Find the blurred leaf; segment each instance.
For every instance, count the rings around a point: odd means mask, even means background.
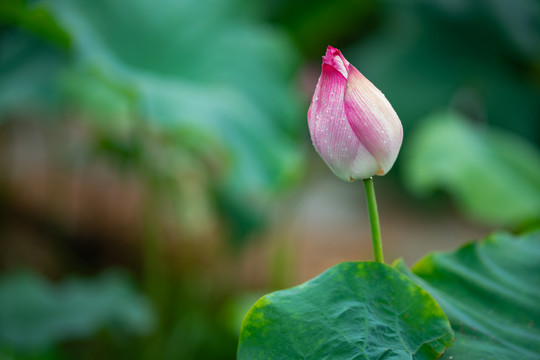
[[[235,237],[242,237],[261,223],[267,205],[279,192],[297,181],[302,172],[303,156],[299,143],[302,126],[299,97],[295,88],[294,73],[299,59],[287,36],[277,27],[255,21],[254,11],[244,11],[245,0],[161,0],[157,2],[134,0],[127,4],[120,1],[48,0],[30,3],[11,0],[3,7],[6,21],[19,29],[7,31],[0,41],[0,117],[11,113],[16,118],[26,115],[29,109],[54,108],[59,117],[87,121],[93,154],[104,155],[135,168],[144,179],[151,178],[150,191],[157,185],[178,207],[178,217],[193,213],[192,206],[206,210],[209,197],[216,193],[228,201],[214,200],[213,207],[204,213],[222,212]],[[42,9],[58,30],[69,38],[69,51],[61,54],[56,47],[59,42],[37,31],[29,31],[20,20],[24,11]],[[176,188],[186,180],[200,183],[200,205],[195,194],[187,202]],[[198,164],[196,180],[185,165],[185,157]],[[35,39],[35,34],[52,42],[48,47]]]
[[[277,28],[253,20],[253,12],[242,11],[243,0],[130,1],[128,8],[120,1],[47,0],[34,5],[49,11],[55,24],[70,37],[70,52],[61,57],[62,63],[53,69],[46,66],[47,55],[56,51],[53,46],[45,52],[20,52],[16,45],[35,42],[30,35],[20,34],[21,39],[9,43],[2,55],[8,65],[0,76],[0,110],[8,107],[11,113],[24,113],[31,101],[39,100],[41,105],[57,104],[50,98],[60,95],[68,114],[81,115],[100,136],[98,144],[129,140],[141,144],[142,156],[130,162],[140,167],[141,172],[173,184],[190,171],[167,155],[189,153],[191,157],[202,156],[200,163],[206,165],[203,184],[210,184],[227,198],[234,199],[234,207],[224,209],[233,224],[237,219],[236,214],[250,213],[256,215],[256,219],[240,222],[246,228],[234,229],[233,233],[244,234],[261,221],[259,215],[277,192],[297,181],[302,171],[303,156],[298,145],[301,127],[300,102],[295,89],[293,76],[298,57],[288,38]],[[236,205],[244,208],[237,212]]]
[[[405,181],[412,191],[422,196],[436,189],[442,189],[450,193],[464,213],[474,219],[485,223],[507,226],[517,226],[540,217],[540,152],[525,140],[509,133],[492,129],[476,127],[455,113],[442,113],[428,118],[409,138],[406,150],[403,155]]]
[[[63,55],[56,50],[49,47],[42,42],[31,38],[18,31],[12,30],[3,33],[0,39],[0,120],[7,114],[18,112],[26,113],[30,110],[45,109],[49,110],[57,104],[59,95],[56,78],[60,70],[66,63]]]
[[[494,0],[476,4],[473,6],[468,6],[476,11],[481,11],[485,12],[487,18],[493,22],[493,26],[507,45],[516,50],[521,56],[536,60],[540,59],[540,5],[537,1],[531,0],[516,0],[511,5],[503,1],[492,1]]]
[[[463,360],[499,359],[504,360],[538,360],[540,345],[540,257],[540,231],[519,238],[506,234],[495,234],[479,242],[473,242],[452,253],[436,253],[429,255],[414,266],[411,273],[401,261],[396,262],[395,267],[429,292],[436,300],[450,320],[456,336],[454,344],[444,353],[442,359]]]
[[[4,347],[4,349],[0,343],[0,360],[58,360],[63,358],[56,349],[48,349],[39,351],[31,352],[20,353]]]
[[[305,54],[319,58],[329,44],[337,46],[344,42],[352,40],[358,40],[358,36],[370,29],[379,20],[377,11],[380,4],[375,0],[352,1],[344,0],[327,1],[323,0],[297,0],[293,1],[283,0],[266,0],[264,16],[274,21],[284,25],[291,34],[296,44]]]
[[[260,299],[247,314],[242,326],[238,354],[239,360],[274,359],[397,359],[437,359],[454,338],[447,318],[431,296],[387,265],[369,262],[351,262],[337,265],[315,278],[299,286],[267,295]]]
[[[0,280],[0,343],[22,350],[36,349],[50,346],[64,340],[87,337],[102,329],[119,330],[129,334],[141,334],[149,331],[153,323],[153,314],[146,299],[134,291],[126,277],[118,273],[107,273],[93,279],[86,280],[73,278],[58,284],[52,284],[34,273],[24,272],[5,274]]]
[[[163,342],[149,358],[153,359],[157,357],[166,360],[189,359],[202,359],[231,360],[236,359],[237,329],[231,329],[228,322],[227,313],[231,295],[231,287],[227,280],[219,282],[204,275],[193,272],[184,273],[182,281],[172,283],[174,295],[170,297],[169,311],[163,312],[162,319],[167,323],[167,329],[164,333]]]
[[[133,113],[147,122],[148,126],[158,134],[182,131],[201,131],[212,140],[210,144],[201,141],[198,146],[202,148],[210,146],[216,151],[227,151],[216,156],[227,164],[226,187],[236,195],[247,194],[255,200],[269,190],[286,184],[297,176],[300,159],[294,140],[299,127],[296,119],[298,104],[291,83],[292,69],[297,60],[292,48],[283,35],[273,29],[255,24],[235,11],[238,4],[234,1],[162,1],[154,4],[140,0],[131,2],[128,14],[123,2],[100,1],[96,2],[58,0],[51,3],[55,17],[71,35],[77,61],[74,70],[82,79],[89,74],[100,74],[93,79],[117,91],[119,103],[131,103]],[[112,108],[111,97],[102,98],[92,95],[91,108],[95,111]],[[70,85],[72,89],[79,86],[80,92],[90,94],[85,88],[96,86],[95,82],[80,81]]]
[[[27,0],[3,0],[0,4],[0,25],[7,24],[5,25],[17,26],[31,33],[35,34],[56,44],[64,48],[69,48],[70,44],[70,40],[69,36],[57,23],[50,13],[47,7],[41,2],[31,1],[29,5]]]

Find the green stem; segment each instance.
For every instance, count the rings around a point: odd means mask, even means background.
[[[373,178],[367,178],[369,179],[364,179],[364,183],[366,194],[367,203],[369,216],[372,239],[374,257],[374,261],[382,263],[384,262],[380,226],[374,187],[373,182]]]

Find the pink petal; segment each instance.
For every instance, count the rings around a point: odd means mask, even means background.
[[[343,57],[339,51],[329,47],[323,61],[322,70],[308,114],[308,123],[313,144],[318,153],[337,176],[346,181],[369,177],[376,173],[379,168],[378,164],[360,142],[353,131],[345,114],[344,98],[347,81],[343,73],[349,68],[349,64]]]
[[[403,131],[401,123],[396,113],[384,95],[367,79],[353,66],[349,64],[348,69],[348,77],[346,89],[344,97],[344,106],[347,118],[356,136],[363,145],[376,160],[380,168],[376,171],[377,175],[383,175],[389,171],[395,162],[401,146],[403,137]]]

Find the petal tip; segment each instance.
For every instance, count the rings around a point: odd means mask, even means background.
[[[326,51],[326,53],[323,57],[323,68],[325,64],[326,64],[332,67],[337,70],[346,78],[348,77],[348,73],[349,63],[342,54],[340,50],[333,47],[329,45]]]

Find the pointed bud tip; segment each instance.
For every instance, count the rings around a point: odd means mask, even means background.
[[[338,71],[346,78],[348,77],[348,73],[349,63],[342,54],[340,50],[333,47],[329,45],[326,51],[326,54],[322,57],[323,61],[323,68],[325,64],[332,67]]]

